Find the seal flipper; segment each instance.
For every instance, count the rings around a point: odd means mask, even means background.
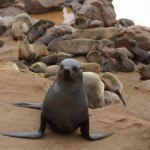
[[[81,124],[81,133],[84,138],[90,141],[93,141],[102,139],[107,137],[115,133],[112,131],[107,131],[99,132],[91,134],[89,132],[89,119],[86,120],[86,121]]]
[[[126,102],[125,102],[123,97],[121,93],[120,92],[116,90],[115,93],[118,94],[118,95],[120,98],[124,106],[126,107]]]
[[[44,134],[46,127],[46,122],[44,118],[42,116],[41,119],[41,123],[40,127],[38,131],[28,132],[20,131],[16,132],[18,131],[14,132],[2,133],[2,135],[7,136],[21,138],[22,138],[37,139],[42,137]]]
[[[11,103],[15,106],[28,108],[41,110],[42,104],[43,103],[26,103],[22,102],[19,102],[15,103]]]

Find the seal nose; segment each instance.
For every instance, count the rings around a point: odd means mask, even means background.
[[[64,71],[64,75],[68,76],[72,76],[71,70],[68,68],[64,68],[63,73]]]

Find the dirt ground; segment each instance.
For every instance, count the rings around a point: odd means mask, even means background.
[[[34,140],[28,139],[20,139],[16,138],[6,137],[0,134],[0,150],[44,150],[49,150],[47,149],[56,150],[150,150],[150,92],[142,91],[134,88],[140,82],[139,75],[136,71],[132,73],[118,73],[117,76],[123,84],[123,95],[127,103],[126,109],[122,104],[117,104],[93,110],[90,109],[90,128],[91,132],[94,131],[106,130],[109,129],[115,131],[115,134],[109,137],[102,140],[91,142],[84,140],[80,135],[79,129],[74,134],[67,135],[63,135],[57,134],[51,131],[47,130],[43,138]],[[12,103],[20,101],[29,102],[40,102],[44,99],[45,93],[42,87],[44,83],[49,82],[48,80],[40,76],[33,73],[27,72],[22,72],[15,70],[10,61],[17,58],[17,42],[12,41],[11,36],[2,36],[0,39],[2,39],[6,42],[4,46],[9,50],[10,49],[12,51],[3,52],[0,49],[0,117],[0,133],[17,130],[17,131],[22,130],[30,131],[38,129],[39,125],[40,117],[40,111],[12,106]]]

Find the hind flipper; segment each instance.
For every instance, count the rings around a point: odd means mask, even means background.
[[[28,108],[41,110],[42,104],[43,103],[28,103],[20,102],[16,102],[18,103],[13,103],[14,106],[23,107]]]
[[[126,107],[126,102],[125,102],[123,97],[121,93],[119,91],[115,91],[116,95],[117,93],[120,98],[124,106]]]
[[[42,116],[41,118],[41,123],[40,127],[38,131],[29,132],[21,131],[20,132],[18,131],[19,132],[15,131],[17,132],[13,131],[15,132],[2,133],[2,135],[12,137],[23,138],[36,139],[41,138],[44,134],[46,127],[46,122],[44,118]]]
[[[84,138],[90,141],[93,141],[102,139],[107,137],[115,133],[112,131],[107,131],[99,132],[91,134],[89,132],[89,119],[86,120],[88,121],[83,122],[81,125],[81,133]]]

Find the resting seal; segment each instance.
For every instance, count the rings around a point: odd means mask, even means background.
[[[88,99],[88,103],[89,107],[93,109],[105,106],[104,91],[104,84],[99,77],[99,75],[95,73],[91,72],[84,72],[83,75],[83,79],[87,95]]]
[[[40,37],[45,34],[47,28],[50,27],[54,26],[55,24],[55,23],[49,20],[40,19],[37,23],[36,23],[30,28],[29,29],[26,34],[27,37],[30,43],[32,43],[39,37]]]
[[[133,61],[136,62],[138,61],[145,64],[149,64],[150,62],[150,53],[147,52],[143,50],[138,47],[138,44],[136,40],[131,39],[129,40],[130,50],[133,55]]]
[[[117,93],[115,94],[119,94],[118,95],[122,101],[125,107],[126,105],[126,104],[124,100],[122,95],[121,94],[122,88],[123,90],[122,84],[116,76],[111,73],[107,72],[105,73],[103,73],[101,77],[101,78],[105,85],[105,90],[111,91]]]
[[[117,51],[113,53],[112,56],[112,57],[116,59],[116,71],[126,72],[130,72],[134,71],[135,67],[134,63],[129,59],[128,58],[124,53]]]
[[[98,27],[100,28],[85,29],[80,29],[72,33],[72,37],[76,39],[77,38],[83,38],[96,40],[105,39],[111,39],[118,36],[122,35],[123,33],[119,28],[113,27],[104,28],[106,27]]]
[[[141,77],[140,79],[142,80],[146,80],[150,79],[150,64],[147,66],[141,66],[143,67],[139,68],[139,72]]]
[[[44,56],[48,55],[49,51],[48,53],[47,48],[43,43],[36,42],[32,44],[30,44],[27,38],[24,34],[22,34],[19,36],[18,43],[18,57],[20,61],[23,60],[30,62],[33,62],[43,56]]]
[[[92,141],[101,139],[109,136],[113,134],[114,132],[109,131],[92,134],[89,133],[89,117],[88,110],[87,97],[84,86],[83,81],[83,74],[81,68],[82,68],[81,64],[77,61],[73,59],[66,59],[61,62],[59,71],[58,72],[57,76],[53,84],[49,89],[46,95],[42,106],[41,113],[41,122],[39,130],[32,132],[11,132],[3,134],[3,135],[8,136],[22,138],[30,138],[35,139],[40,138],[44,135],[47,123],[48,124],[49,124],[52,130],[59,133],[70,133],[74,131],[79,127],[82,135],[84,139],[90,140]],[[32,104],[23,104],[29,107],[34,105]],[[39,108],[41,107],[37,107],[35,108]]]

